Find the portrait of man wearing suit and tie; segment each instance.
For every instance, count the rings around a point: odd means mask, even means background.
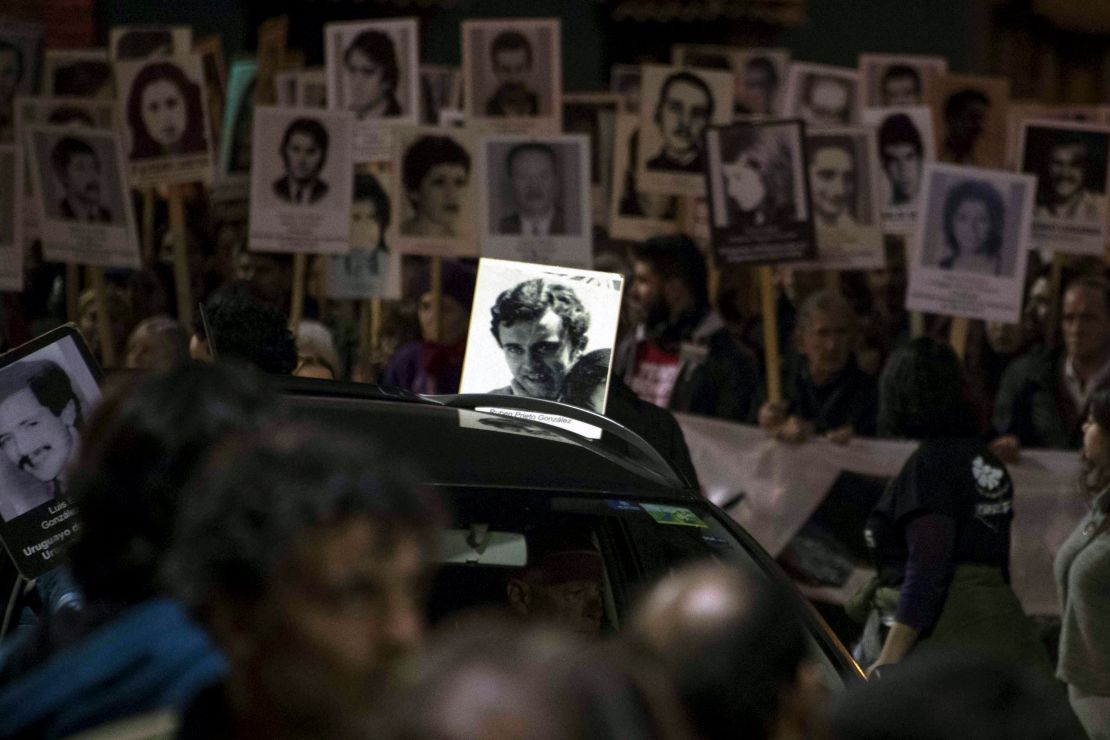
[[[328,132],[319,120],[308,118],[298,118],[291,122],[286,129],[281,142],[280,151],[286,174],[273,183],[273,191],[281,200],[293,204],[316,204],[329,193],[329,185],[319,177],[326,162],[329,142]]]
[[[511,189],[513,211],[499,221],[497,233],[504,235],[523,235],[539,237],[566,235],[568,233],[560,202],[560,175],[556,150],[551,146],[537,141],[515,145],[508,153],[506,163]]]
[[[87,141],[71,136],[65,136],[56,143],[51,152],[51,165],[55,175],[64,192],[64,196],[58,204],[60,216],[63,220],[96,223],[109,223],[113,220],[111,211],[103,205],[102,166],[98,154]]]

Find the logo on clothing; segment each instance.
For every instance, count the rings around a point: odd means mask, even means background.
[[[974,458],[972,465],[972,473],[978,490],[981,495],[989,499],[997,499],[1002,497],[1010,487],[1002,484],[1005,476],[1004,469],[988,464],[981,455]]]

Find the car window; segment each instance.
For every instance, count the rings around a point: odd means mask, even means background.
[[[457,619],[463,611],[480,608],[528,612],[517,593],[515,603],[509,585],[540,561],[554,563],[550,569],[540,568],[540,575],[528,574],[531,579],[544,583],[564,580],[570,585],[548,597],[549,609],[562,610],[559,616],[574,620],[590,610],[574,599],[584,599],[575,586],[581,580],[597,579],[588,589],[599,599],[592,619],[579,620],[577,626],[595,627],[599,633],[617,632],[643,592],[666,574],[688,562],[713,558],[738,566],[768,584],[780,577],[763,568],[711,507],[697,502],[656,502],[545,492],[447,488],[447,496],[455,516],[452,528],[466,530],[477,525],[494,532],[522,534],[528,544],[527,568],[468,564],[442,564],[432,586],[429,615],[432,624]],[[841,685],[836,668],[816,638],[812,624],[809,630],[814,656],[823,664],[831,685]],[[597,570],[574,559],[584,549],[600,555]]]

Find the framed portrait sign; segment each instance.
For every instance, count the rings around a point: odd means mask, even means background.
[[[177,56],[116,63],[118,99],[117,113],[122,135],[121,142],[129,164],[129,182],[136,188],[170,184],[212,180],[213,162],[203,62],[199,54],[185,54]]]
[[[874,130],[866,127],[811,129],[806,132],[807,172],[819,260],[792,265],[795,269],[850,270],[880,269],[884,263],[883,238],[879,192],[880,178]]]
[[[880,200],[882,208],[882,228],[887,233],[909,234],[913,232],[917,223],[925,164],[935,160],[935,144],[931,111],[926,105],[889,108],[866,108],[861,112],[863,123],[876,131],[879,160],[882,173],[880,180]]]
[[[484,258],[480,260],[460,387],[460,393],[488,393],[558,401],[604,414],[623,285],[622,275]],[[528,314],[535,319],[498,321],[499,317]],[[543,343],[548,349],[538,353],[535,345]],[[546,311],[536,310],[549,305]]]
[[[944,162],[989,168],[1001,168],[1005,166],[1007,150],[1007,111],[1010,95],[1010,80],[1002,77],[945,74],[936,78],[930,103],[934,117],[934,126],[937,138],[937,160]]]
[[[785,115],[800,118],[811,128],[842,127],[854,124],[858,121],[857,103],[858,99],[859,73],[856,69],[819,64],[792,62],[789,71],[786,91]]]
[[[42,91],[43,96],[87,98],[112,101],[115,96],[113,72],[107,49],[95,49],[66,50],[52,49],[45,51]]]
[[[731,72],[671,66],[643,65],[638,156],[637,166],[638,186],[644,192],[678,195],[705,196],[706,158],[704,134],[710,125],[724,125],[733,119],[733,80]]]
[[[392,154],[391,127],[396,124],[413,125],[418,124],[420,111],[418,33],[416,18],[375,21],[357,21],[326,24],[325,29],[325,47],[328,108],[350,111],[355,119],[354,161],[360,163],[389,158]]]
[[[793,262],[816,259],[817,253],[808,181],[804,123],[796,120],[742,122],[720,127],[711,127],[705,136],[709,165],[706,175],[710,216],[711,244],[719,264]]]
[[[592,230],[590,221],[589,178],[589,142],[584,135],[566,135],[554,137],[491,135],[480,139],[479,178],[484,185],[479,203],[481,246],[481,255],[552,265],[587,267],[592,264]]]
[[[468,124],[487,132],[547,135],[559,134],[561,122],[562,87],[561,52],[561,27],[559,19],[500,19],[463,22],[461,27],[464,88],[464,115]]]
[[[136,268],[140,267],[140,255],[130,192],[126,184],[125,164],[113,130],[70,126],[36,126],[27,126],[24,133],[40,226],[44,258],[48,261],[111,267]]]
[[[80,530],[76,508],[67,496],[66,475],[68,465],[76,453],[81,429],[100,397],[100,372],[76,327],[70,323],[0,356],[0,453],[0,538],[22,577],[32,579],[58,566],[67,547]]]
[[[353,181],[351,159],[354,120],[351,112],[260,106],[255,109],[252,142],[251,195],[249,246],[250,250],[268,252],[303,252],[345,254],[350,250]]]
[[[478,228],[477,207],[478,195],[477,152],[476,139],[469,130],[436,127],[405,127],[394,131],[395,153],[393,161],[399,165],[399,171],[394,179],[396,186],[394,198],[397,220],[397,234],[395,242],[400,252],[444,256],[472,256],[478,253]]]
[[[1108,194],[1110,190],[1110,127],[1100,124],[1063,123],[1057,120],[1025,121],[1020,130],[1020,171],[1037,176],[1037,187],[1032,232],[1032,246],[1046,251],[1103,256],[1107,237]]]
[[[401,298],[401,255],[396,245],[398,217],[394,199],[395,168],[391,162],[375,162],[356,166],[354,173],[350,226],[350,250],[347,254],[325,256],[324,295],[329,298],[344,299]]]
[[[861,54],[859,58],[860,83],[859,88],[859,108],[874,107],[902,107],[926,105],[931,98],[932,87],[936,78],[948,72],[947,59],[939,56],[909,55]]]
[[[658,235],[679,233],[680,229],[680,198],[674,195],[642,192],[639,187],[636,171],[640,120],[636,115],[622,113],[617,117],[613,163],[613,182],[608,223],[610,235],[615,238],[639,241]]]
[[[921,217],[912,243],[906,306],[908,310],[1016,324],[1020,319],[1028,250],[1032,233],[1033,210],[1037,182],[1035,176],[988,169],[937,163],[926,164]]]

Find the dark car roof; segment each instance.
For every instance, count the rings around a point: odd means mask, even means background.
[[[489,406],[489,398],[460,396],[429,399],[367,385],[289,378],[280,381],[280,389],[296,414],[330,426],[338,425],[371,435],[390,454],[414,463],[429,483],[439,485],[575,491],[688,500],[696,494],[685,488],[678,475],[639,439],[616,424],[618,435],[606,430],[601,440],[593,440],[554,427],[474,410],[472,406]],[[561,405],[548,404],[554,412],[566,411]],[[529,398],[530,406],[543,403]]]

